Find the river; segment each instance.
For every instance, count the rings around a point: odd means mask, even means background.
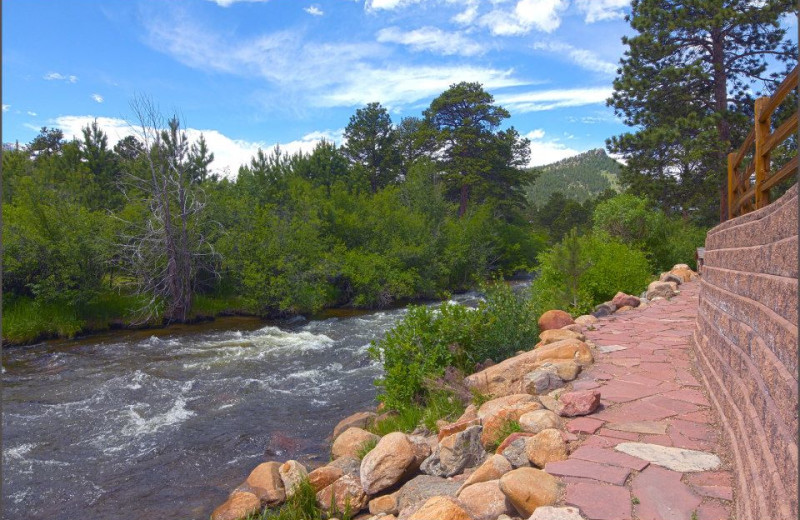
[[[372,382],[381,374],[380,366],[367,355],[370,342],[383,336],[407,311],[402,308],[380,312],[334,316],[291,325],[267,325],[256,318],[222,318],[210,323],[157,330],[117,332],[68,341],[52,341],[3,351],[3,518],[49,519],[115,519],[172,518],[203,520],[262,461],[297,459],[313,465],[327,461],[329,434],[336,423],[350,413],[375,407],[376,389]],[[475,303],[476,294],[470,293],[453,298],[464,304]]]

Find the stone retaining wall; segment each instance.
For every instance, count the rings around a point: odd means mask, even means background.
[[[736,511],[738,519],[793,519],[798,518],[798,256],[798,190],[796,185],[781,198],[769,206],[721,224],[707,234],[696,330],[694,336],[699,368],[721,420],[721,429],[726,433],[737,480]]]

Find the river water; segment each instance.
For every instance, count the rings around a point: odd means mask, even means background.
[[[350,413],[374,407],[376,391],[373,381],[381,372],[379,364],[369,358],[370,341],[381,338],[407,311],[403,308],[380,312],[330,317],[293,325],[275,326],[254,318],[225,318],[206,324],[147,331],[125,331],[70,341],[52,341],[31,346],[6,349],[3,358],[3,462],[2,487],[4,518],[49,519],[207,519],[212,509],[261,461],[296,459],[317,465],[326,461],[330,433],[335,424]],[[475,303],[476,294],[467,293],[454,299],[465,304]]]

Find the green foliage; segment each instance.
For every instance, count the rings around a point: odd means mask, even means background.
[[[509,419],[503,423],[501,427],[497,431],[493,439],[486,446],[487,451],[491,453],[497,450],[500,444],[509,436],[514,433],[523,432],[520,423],[516,420]]]
[[[609,300],[619,291],[638,295],[651,279],[651,267],[644,253],[602,232],[581,236],[569,236],[566,240],[539,256],[540,274],[530,287],[536,316],[549,309],[562,309],[574,315],[590,312],[596,304]],[[577,248],[577,259],[573,262],[564,260],[574,256]],[[579,281],[575,285],[574,277]]]
[[[614,83],[614,94],[608,103],[632,130],[607,141],[608,150],[625,156],[627,163],[621,174],[622,181],[634,193],[652,198],[669,217],[676,214],[689,215],[703,225],[718,222],[718,211],[726,177],[726,157],[744,138],[751,127],[754,98],[771,92],[785,73],[767,74],[769,62],[786,62],[786,71],[796,63],[796,46],[780,21],[783,16],[797,12],[794,1],[746,2],[739,0],[635,0],[628,19],[635,34],[622,40],[628,46]]]
[[[336,516],[342,520],[349,520],[353,517],[350,511],[339,512],[335,510],[326,515],[318,506],[316,500],[316,491],[307,479],[303,479],[297,486],[293,495],[287,499],[285,503],[279,508],[275,509],[266,509],[258,513],[252,514],[245,520],[322,520]]]
[[[678,263],[688,263],[694,265],[695,250],[704,244],[706,230],[679,218],[669,218],[647,199],[629,194],[622,194],[597,204],[593,217],[595,230],[609,234],[627,244],[639,249],[647,255],[653,271],[665,271]]]
[[[438,427],[435,423],[440,420],[454,421],[462,415],[465,409],[464,403],[452,392],[439,390],[429,392],[426,404],[422,414],[421,422],[429,431],[438,432]]]
[[[366,441],[360,446],[356,452],[356,456],[359,460],[363,460],[363,459],[368,453],[374,449],[378,442],[378,439],[373,438]]]
[[[379,436],[383,436],[389,433],[397,431],[408,433],[412,432],[420,423],[423,417],[424,410],[421,406],[410,404],[412,405],[401,406],[391,411],[389,415],[385,418],[368,426],[367,430]]]
[[[620,172],[620,163],[606,155],[605,151],[601,149],[596,149],[544,166],[539,167],[534,169],[535,180],[525,187],[526,198],[531,205],[540,208],[545,205],[550,197],[556,193],[561,193],[569,200],[582,204],[586,201],[596,197],[605,191],[610,189],[619,192],[618,176]]]
[[[487,359],[498,361],[508,358],[518,350],[531,348],[538,331],[531,313],[530,302],[503,283],[495,283],[485,289],[485,298],[475,310],[456,304],[444,303],[437,308],[412,306],[403,320],[379,342],[374,342],[369,352],[384,364],[384,376],[375,382],[383,390],[379,398],[389,409],[402,409],[412,404],[426,404],[431,397],[429,382],[443,376],[447,367],[452,367],[471,374],[476,364]]]

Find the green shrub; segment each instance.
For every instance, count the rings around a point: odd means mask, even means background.
[[[475,310],[456,304],[444,303],[437,308],[421,307],[410,307],[405,318],[380,341],[373,342],[370,353],[383,362],[384,376],[375,382],[383,390],[378,398],[391,409],[399,410],[414,404],[423,406],[428,403],[431,395],[430,382],[442,377],[448,366],[470,374],[478,363],[488,359],[500,361],[511,356],[518,350],[531,348],[538,333],[531,306],[524,296],[516,294],[506,283],[498,282],[484,288],[485,298]]]
[[[316,500],[316,491],[306,477],[301,481],[295,489],[294,493],[279,509],[266,509],[260,512],[249,515],[246,520],[321,520],[335,516],[344,520],[349,520],[353,517],[350,511],[338,512],[332,511],[330,515],[326,515],[318,506]]]
[[[371,439],[364,442],[358,449],[356,453],[356,457],[361,461],[368,453],[374,449],[378,442],[378,439]]]
[[[486,448],[489,453],[494,452],[507,437],[514,433],[521,432],[522,430],[520,423],[516,420],[510,420],[512,419],[506,421],[496,433],[494,438],[487,444]]]
[[[375,422],[368,426],[367,430],[377,435],[381,436],[398,431],[406,433],[412,432],[420,423],[424,413],[422,407],[411,405],[407,405],[392,411],[392,414],[380,421]]]
[[[549,251],[539,256],[540,274],[531,286],[533,305],[536,316],[549,309],[560,309],[575,315],[590,312],[596,304],[609,300],[619,291],[631,294],[637,294],[645,289],[651,278],[651,270],[649,262],[643,252],[601,232],[596,232],[589,235],[577,237],[566,236],[565,241],[556,245]],[[577,262],[565,262],[565,258],[577,255]],[[575,250],[567,251],[570,240],[574,240]],[[578,271],[570,272],[569,266],[575,267]]]

